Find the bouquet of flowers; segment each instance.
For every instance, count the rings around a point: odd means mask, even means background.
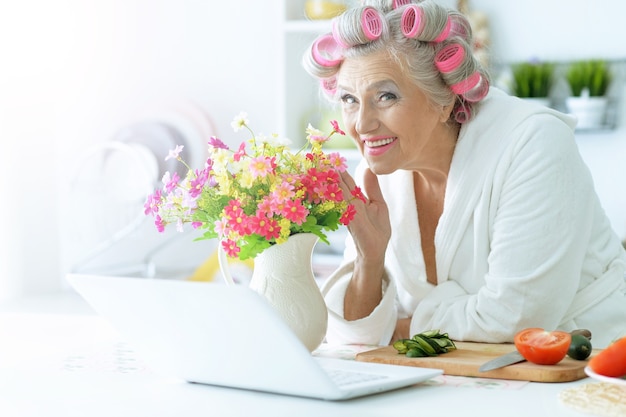
[[[231,124],[236,132],[244,128],[251,132],[251,138],[241,143],[237,150],[232,150],[218,138],[212,136],[209,141],[209,156],[203,169],[191,169],[179,155],[184,147],[178,145],[165,159],[175,158],[185,165],[189,171],[183,180],[176,174],[165,173],[162,180],[164,186],[148,196],[145,206],[145,214],[154,216],[156,228],[162,232],[167,224],[176,223],[178,231],[183,231],[183,224],[190,223],[192,227],[206,230],[199,239],[219,239],[227,255],[244,260],[255,256],[272,245],[284,242],[291,235],[299,233],[312,233],[328,244],[325,232],[337,230],[340,224],[347,225],[355,215],[355,208],[351,203],[356,198],[366,201],[358,186],[351,190],[351,196],[346,198],[341,187],[340,173],[347,170],[346,160],[337,153],[324,153],[321,146],[334,134],[345,134],[335,121],[331,121],[332,131],[327,135],[309,125],[306,130],[308,142],[297,152],[290,151],[288,140],[282,140],[276,135],[258,138],[250,128],[246,113],[240,113]]]

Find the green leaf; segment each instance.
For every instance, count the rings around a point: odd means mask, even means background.
[[[554,80],[554,75],[555,65],[550,62],[524,62],[512,65],[513,76],[515,84],[514,89],[514,94],[519,97],[523,98],[534,97],[548,97]]]
[[[194,239],[194,241],[206,240],[213,239],[218,237],[218,234],[215,232],[211,230],[208,230],[201,236]]]
[[[602,60],[587,60],[583,61],[577,61],[570,64],[567,70],[566,78],[571,90],[572,96],[581,96],[582,92],[585,88],[589,90],[589,96],[601,96],[605,95],[612,79],[612,77],[606,61]]]
[[[239,259],[242,260],[251,259],[255,257],[264,250],[271,246],[270,242],[259,236],[254,235],[250,236],[247,236],[243,239],[247,242],[241,246],[241,250],[239,254]]]

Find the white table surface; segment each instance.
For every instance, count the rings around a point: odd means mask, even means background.
[[[0,304],[0,417],[56,417],[87,416],[91,417],[228,416],[333,416],[393,416],[398,415],[419,416],[436,414],[467,416],[519,416],[582,417],[587,415],[563,405],[558,398],[559,392],[575,385],[593,382],[589,379],[568,383],[546,384],[476,378],[442,376],[430,381],[400,390],[347,401],[331,402],[187,383],[155,372],[145,365],[134,351],[108,323],[98,317],[73,293],[57,296],[42,296]]]

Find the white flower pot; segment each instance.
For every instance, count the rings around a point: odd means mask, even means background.
[[[607,97],[590,97],[570,97],[566,98],[567,111],[578,118],[577,129],[596,129],[604,126],[607,107]]]
[[[255,257],[253,274],[250,283],[250,287],[265,297],[294,332],[311,353],[320,345],[326,334],[328,317],[328,313],[326,305],[312,270],[312,252],[319,238],[315,235],[308,233],[301,233],[290,236],[286,242],[274,245],[265,250]],[[230,275],[222,252],[220,266],[222,273],[227,280]]]

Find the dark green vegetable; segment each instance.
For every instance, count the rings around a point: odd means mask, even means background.
[[[431,330],[415,335],[409,339],[400,339],[393,343],[393,347],[401,354],[404,354],[408,357],[420,357],[435,356],[456,349],[454,342],[449,338],[447,333],[442,333],[438,330]]]
[[[568,350],[567,355],[572,358],[578,360],[583,360],[587,359],[590,355],[592,351],[592,346],[590,341],[585,335],[579,334],[573,334],[571,340],[570,345]]]

